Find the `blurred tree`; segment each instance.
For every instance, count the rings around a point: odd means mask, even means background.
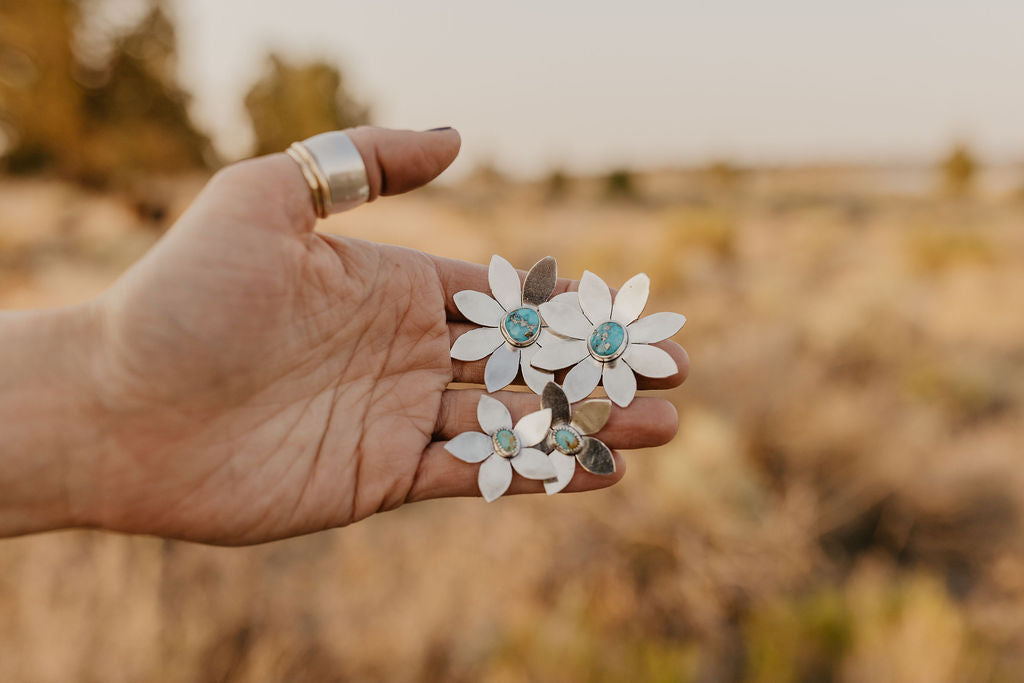
[[[636,194],[636,189],[633,175],[631,171],[624,168],[612,170],[605,179],[605,189],[606,195],[610,198],[633,198]]]
[[[246,95],[245,104],[252,122],[255,137],[254,154],[264,154],[283,150],[292,142],[326,131],[366,124],[370,119],[370,110],[350,93],[338,67],[324,62],[293,64],[272,53],[268,59],[265,73]]]
[[[953,195],[965,195],[971,188],[978,166],[976,159],[965,143],[957,143],[942,162],[941,167],[946,189]]]
[[[105,177],[121,169],[177,172],[214,166],[218,162],[209,139],[194,126],[188,111],[190,97],[177,83],[176,29],[159,0],[155,0],[150,11],[139,24],[115,42],[111,58],[103,70],[94,77],[103,84],[85,91],[87,133],[86,156],[91,162],[91,171]]]
[[[571,180],[567,174],[561,169],[555,169],[549,175],[545,183],[547,192],[546,195],[549,200],[556,201],[564,199],[569,194]]]
[[[25,173],[45,171],[100,185],[115,177],[143,171],[175,172],[208,167],[217,162],[209,140],[194,125],[188,113],[189,96],[177,83],[177,57],[175,29],[160,0],[148,0],[148,11],[137,25],[114,39],[106,58],[98,63],[84,63],[75,52],[76,34],[88,0],[5,0],[0,6],[0,116],[8,142],[2,164],[10,172]]]
[[[79,85],[74,81],[75,60],[72,50],[75,29],[78,19],[78,3],[73,0],[4,0],[0,5],[0,118],[5,140],[3,166],[14,172],[30,172],[56,166],[63,150],[79,150],[82,138],[83,104]]]

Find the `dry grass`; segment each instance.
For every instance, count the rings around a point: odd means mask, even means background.
[[[1024,546],[1020,527],[1024,472],[1020,467],[1024,389],[1024,241],[1022,204],[985,197],[956,203],[802,186],[790,176],[782,190],[758,181],[723,194],[660,179],[661,194],[611,202],[583,190],[555,202],[534,187],[415,193],[333,221],[334,230],[482,261],[495,251],[524,266],[551,252],[568,275],[591,268],[616,285],[643,268],[655,278],[654,308],[680,310],[691,319],[680,338],[694,358],[691,380],[673,397],[681,413],[681,432],[673,445],[632,456],[629,476],[615,489],[588,495],[506,500],[490,506],[464,499],[415,505],[342,530],[250,549],[222,549],[81,531],[0,542],[0,680],[194,681],[451,680],[969,681],[1014,680],[1024,664]],[[0,305],[37,306],[73,301],[101,288],[156,237],[117,201],[58,187],[0,185]]]

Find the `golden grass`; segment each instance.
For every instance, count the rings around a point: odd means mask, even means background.
[[[558,201],[530,188],[498,188],[474,193],[445,190],[392,199],[330,222],[328,229],[484,262],[495,251],[524,266],[551,252],[569,277],[591,267],[615,286],[644,268],[654,277],[653,309],[680,310],[690,319],[679,338],[694,359],[691,380],[671,397],[680,410],[680,435],[670,446],[632,455],[629,476],[612,490],[581,496],[505,500],[488,507],[473,499],[418,504],[342,530],[254,548],[222,549],[97,533],[71,532],[0,542],[0,680],[55,681],[485,680],[1012,681],[1024,665],[1024,545],[1021,531],[1024,358],[1024,238],[1021,205],[991,198],[960,201],[954,209],[938,200],[820,191],[814,187],[701,193],[671,190],[625,202],[572,193]],[[99,290],[156,237],[109,198],[84,196],[60,186],[0,187],[0,260],[0,304],[32,307],[69,302]],[[64,212],[35,199],[48,193],[66,197]]]

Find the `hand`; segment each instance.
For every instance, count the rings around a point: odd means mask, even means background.
[[[237,164],[218,173],[167,235],[91,307],[100,338],[92,373],[103,422],[97,455],[77,464],[74,480],[88,483],[69,493],[84,525],[227,544],[254,543],[347,524],[412,501],[449,496],[477,495],[476,466],[461,463],[442,449],[443,441],[476,428],[475,408],[481,389],[447,389],[449,382],[482,383],[483,364],[450,361],[450,341],[471,326],[461,321],[451,295],[462,289],[488,290],[486,268],[408,249],[317,233],[310,195],[296,164],[280,153]],[[455,159],[461,140],[454,130],[419,133],[360,128],[349,132],[367,164],[372,196],[402,193],[434,178]],[[601,437],[612,449],[661,445],[674,435],[678,418],[671,403],[640,397],[628,411],[615,410]],[[568,491],[606,487],[621,478],[625,464],[617,453],[618,474],[602,478],[579,469]],[[499,392],[514,417],[538,409],[538,398],[531,394]],[[649,382],[648,387],[671,387],[683,382],[689,364],[681,346],[663,343],[682,369],[677,377]],[[510,492],[542,492],[542,484],[516,477]],[[561,280],[557,292],[576,286]]]

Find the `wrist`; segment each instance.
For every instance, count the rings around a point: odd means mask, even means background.
[[[102,327],[96,303],[48,311],[0,312],[0,435],[0,537],[61,528],[90,525],[95,464],[108,437],[99,387],[100,336]]]

